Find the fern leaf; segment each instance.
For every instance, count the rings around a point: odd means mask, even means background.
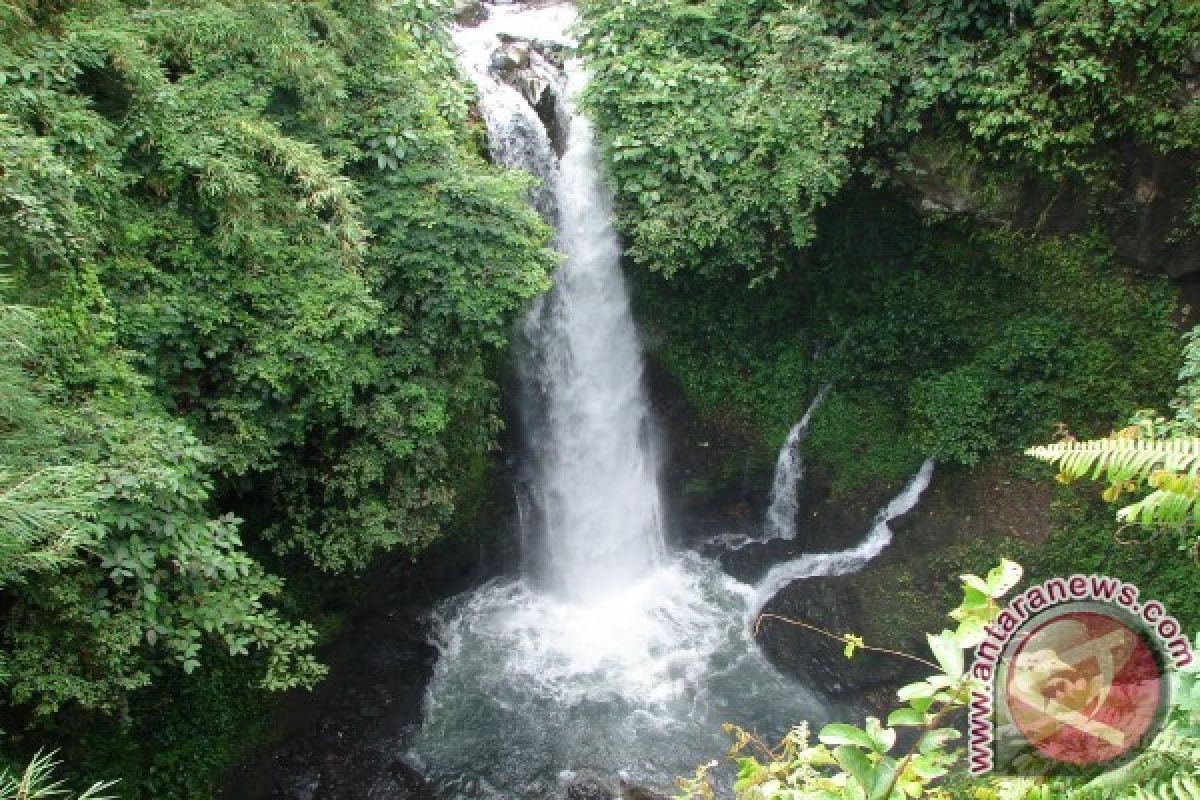
[[[1058,466],[1065,474],[1077,478],[1091,473],[1092,479],[1104,478],[1111,481],[1135,480],[1144,481],[1154,469],[1160,469],[1195,477],[1200,467],[1200,438],[1190,437],[1160,440],[1108,437],[1098,440],[1061,442],[1029,448],[1026,453],[1031,456]]]

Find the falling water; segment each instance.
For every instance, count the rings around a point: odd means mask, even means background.
[[[535,386],[542,396],[541,419],[526,425],[535,459],[534,496],[544,527],[540,540],[539,578],[559,593],[581,599],[596,597],[641,577],[663,561],[665,552],[659,494],[657,460],[652,444],[650,416],[642,384],[642,357],[619,264],[619,246],[612,227],[609,197],[597,170],[591,129],[586,117],[572,112],[567,141],[558,176],[559,246],[566,258],[555,279],[554,290],[530,316],[526,331]],[[581,71],[568,68],[568,103],[576,96],[584,80]]]
[[[791,429],[780,451],[776,464],[763,531],[764,538],[794,539],[797,533],[798,491],[805,472],[805,461],[801,447],[806,436],[812,416],[830,391],[830,386],[826,384],[820,388],[801,419]]]
[[[856,546],[847,550],[831,553],[808,554],[775,566],[763,577],[755,591],[754,612],[755,616],[775,594],[794,581],[817,576],[842,575],[860,570],[889,545],[893,537],[890,522],[912,510],[931,481],[935,462],[927,460],[900,493],[893,498],[887,506],[878,513],[867,536]]]
[[[557,245],[564,257],[550,293],[531,306],[522,327],[519,370],[526,449],[524,567],[520,576],[493,581],[438,608],[434,622],[440,656],[429,686],[423,724],[409,753],[445,796],[459,798],[561,798],[561,780],[571,771],[592,773],[611,785],[619,771],[662,788],[728,746],[720,724],[733,721],[776,736],[801,719],[827,720],[828,706],[817,694],[775,671],[756,648],[745,620],[754,591],[695,554],[669,554],[665,546],[654,436],[642,381],[642,355],[622,275],[608,196],[597,166],[591,127],[573,105],[587,77],[577,63],[566,63],[563,77],[535,75],[555,96],[559,113],[550,115],[511,72],[496,71],[492,55],[503,38],[561,42],[575,11],[566,5],[532,9],[493,5],[485,25],[457,34],[465,70],[477,85],[495,159],[544,179],[533,199],[558,229]],[[544,127],[562,120],[565,137]]]
[[[564,88],[564,76],[538,52],[530,50],[528,67],[524,70],[531,78],[522,84],[527,91],[504,80],[492,67],[491,60],[499,41],[497,36],[510,21],[519,18],[522,31],[528,35],[564,45],[563,34],[572,17],[572,10],[565,6],[553,6],[543,9],[526,11],[516,7],[492,9],[488,22],[477,27],[459,29],[455,38],[460,51],[460,65],[479,91],[482,101],[479,106],[484,117],[489,149],[494,161],[502,166],[524,170],[540,180],[532,196],[535,207],[552,222],[558,209],[555,194],[558,170],[558,158],[545,124],[530,101],[529,95],[538,90],[546,91],[557,107]]]
[[[551,291],[530,307],[521,329],[518,366],[526,467],[520,491],[525,562],[519,575],[492,581],[441,606],[433,615],[439,658],[428,688],[423,724],[411,743],[410,756],[445,798],[560,798],[571,775],[589,774],[612,787],[619,772],[668,792],[674,779],[728,748],[721,724],[729,721],[774,738],[802,719],[819,726],[833,714],[827,699],[771,668],[752,639],[747,619],[762,592],[722,574],[717,564],[692,553],[669,553],[665,547],[654,435],[642,380],[642,355],[619,263],[608,194],[598,169],[591,128],[574,103],[587,77],[576,62],[559,71],[554,59],[533,52],[518,75],[496,52],[504,41],[564,42],[575,11],[567,4],[531,8],[509,3],[490,6],[487,23],[456,34],[464,69],[478,87],[493,157],[498,163],[528,171],[543,181],[531,199],[558,230],[557,246],[564,258]],[[898,497],[868,538],[890,537],[885,521],[904,510]],[[854,563],[863,563],[884,544],[860,546]],[[792,495],[801,466],[787,466]],[[910,489],[910,508],[923,487]],[[931,464],[917,478],[928,481]],[[810,565],[796,575],[817,574]]]

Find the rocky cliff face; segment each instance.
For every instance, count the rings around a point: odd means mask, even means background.
[[[900,159],[895,176],[909,191],[914,203],[928,213],[977,215],[982,219],[1014,225],[1021,229],[1056,235],[1082,233],[1098,228],[1106,232],[1121,260],[1137,269],[1178,278],[1200,272],[1200,228],[1190,218],[1200,191],[1200,154],[1186,151],[1161,154],[1130,145],[1114,156],[1116,165],[1104,183],[1090,186],[1078,180],[1053,181],[988,170],[945,143],[924,141]]]

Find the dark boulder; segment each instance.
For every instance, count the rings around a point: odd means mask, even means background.
[[[391,762],[385,770],[368,781],[363,789],[363,800],[433,800],[434,796],[429,789],[423,776],[413,767],[404,761],[398,759]]]
[[[890,686],[923,674],[921,665],[897,656],[861,650],[848,659],[841,641],[806,627],[790,624],[774,617],[805,623],[837,636],[862,631],[863,621],[871,612],[870,607],[877,601],[870,583],[861,579],[859,574],[812,578],[794,583],[777,594],[763,609],[764,615],[774,615],[760,619],[758,640],[766,657],[782,671],[834,695],[860,695],[873,687]]]
[[[623,774],[620,780],[620,794],[621,800],[669,800],[668,796],[631,782]]]
[[[576,777],[570,780],[566,787],[565,796],[567,800],[615,800],[614,791],[597,778],[588,776]]]
[[[472,27],[478,25],[487,19],[488,13],[486,7],[480,0],[456,0],[452,8],[453,17],[458,24],[468,27]]]

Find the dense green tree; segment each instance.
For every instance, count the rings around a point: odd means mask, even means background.
[[[526,182],[485,164],[445,35],[448,11],[442,2],[142,2],[4,3],[0,47],[0,246],[13,281],[2,314],[0,441],[0,573],[5,583],[0,680],[11,701],[49,711],[74,702],[85,708],[117,708],[167,669],[195,670],[207,645],[260,659],[265,687],[308,685],[323,672],[309,653],[316,632],[279,612],[282,584],[249,554],[268,545],[326,570],[359,569],[390,547],[418,549],[436,537],[454,510],[457,459],[489,449],[499,426],[491,365],[518,307],[544,288],[552,266],[545,226],[525,202]]]
[[[617,189],[619,223],[630,237],[630,254],[644,266],[669,274],[680,269],[731,271],[754,277],[777,272],[814,238],[813,214],[857,174],[882,182],[898,174],[917,139],[937,141],[961,158],[1009,173],[1061,180],[1069,177],[1101,182],[1133,147],[1161,153],[1197,145],[1199,106],[1185,69],[1200,42],[1200,13],[1194,4],[1172,0],[923,0],[917,3],[888,0],[754,0],[591,0],[585,4],[584,49],[597,73],[589,97]]]

